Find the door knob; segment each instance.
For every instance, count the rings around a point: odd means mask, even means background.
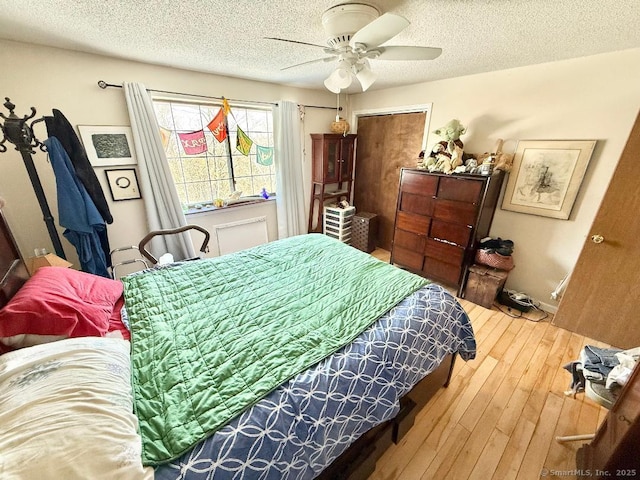
[[[591,241],[596,244],[600,244],[604,242],[604,237],[601,235],[596,234],[591,236]]]

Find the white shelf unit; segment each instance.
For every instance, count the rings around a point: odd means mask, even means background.
[[[323,233],[328,236],[335,238],[345,243],[350,244],[351,242],[351,235],[352,223],[356,208],[352,206],[345,208],[343,208],[324,206],[323,223]]]

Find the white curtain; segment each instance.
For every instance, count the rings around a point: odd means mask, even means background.
[[[280,101],[274,109],[274,131],[276,178],[276,199],[278,223],[278,238],[284,238],[307,233],[307,227],[305,217],[306,205],[303,186],[303,139],[301,114],[297,104],[289,101]]]
[[[124,90],[129,113],[140,176],[140,187],[145,206],[149,231],[182,227],[187,224],[163,148],[152,102],[147,90],[142,84],[124,82]],[[178,235],[156,236],[147,248],[158,258],[165,253],[170,253],[178,260],[195,257],[195,252],[189,233],[183,233]]]

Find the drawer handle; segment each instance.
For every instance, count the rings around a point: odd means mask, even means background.
[[[432,237],[434,240],[447,244],[455,246],[460,246],[454,242],[449,241],[444,239],[441,239],[437,237]]]
[[[627,425],[631,425],[631,421],[627,419],[624,415],[619,415],[618,419],[622,422],[626,423]]]

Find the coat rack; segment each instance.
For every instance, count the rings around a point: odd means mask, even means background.
[[[33,135],[33,125],[45,119],[43,118],[35,119],[30,125],[26,122],[36,115],[35,107],[31,107],[31,114],[21,118],[14,114],[15,105],[6,96],[4,105],[9,111],[9,117],[0,111],[0,115],[5,121],[0,126],[3,136],[0,142],[0,153],[7,151],[6,141],[12,143],[21,154],[31,182],[42,212],[47,229],[57,256],[66,259],[62,245],[48,203],[31,155],[36,153],[34,149],[38,146],[42,152],[46,152],[45,146]]]

